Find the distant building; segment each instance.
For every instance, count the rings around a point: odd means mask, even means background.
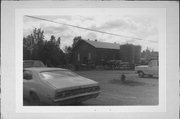
[[[141,46],[137,45],[129,44],[123,44],[125,45],[120,45],[120,59],[125,62],[129,62],[131,64],[139,64],[140,63],[141,51]]]
[[[148,64],[149,61],[153,59],[157,59],[158,61],[159,57],[159,53],[156,51],[152,51],[148,49],[144,50],[141,54],[141,63],[146,64]]]
[[[139,63],[140,60],[141,48],[140,46],[136,46],[131,44],[119,45],[121,44],[102,42],[98,42],[96,39],[95,41],[89,40],[78,40],[73,46],[73,64],[78,67],[78,66],[87,65],[92,65],[96,66],[97,65],[105,65],[106,62],[112,60],[121,60],[124,62],[128,62],[131,64]]]
[[[156,51],[152,51],[150,55],[150,58],[153,59],[159,59],[159,53]]]

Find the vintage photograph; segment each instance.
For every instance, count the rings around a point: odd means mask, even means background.
[[[130,15],[125,15],[77,15],[58,15],[54,16],[50,15],[24,15],[23,18],[23,106],[62,106],[110,106],[117,105],[115,106],[146,105],[159,105],[159,80],[158,76],[159,69],[158,28],[158,20],[156,17],[145,15]]]
[[[1,106],[0,115],[5,119],[37,119],[41,118],[62,119],[81,119],[85,117],[91,119],[108,118],[117,119],[151,119],[175,119],[179,118],[179,59],[179,28],[178,30],[179,22],[179,6],[176,1],[169,2],[167,1],[159,1],[135,2],[130,1],[120,2],[112,0],[98,0],[82,2],[72,1],[55,1],[51,2],[47,1],[31,1],[27,2],[19,0],[18,2],[14,1],[3,1],[1,10],[2,16],[1,30],[0,77],[0,94]]]

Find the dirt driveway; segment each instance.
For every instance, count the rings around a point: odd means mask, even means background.
[[[101,93],[97,98],[89,100],[83,103],[83,105],[157,105],[158,103],[158,78],[138,78],[138,75],[133,71],[124,71],[113,70],[109,71],[81,71],[75,72],[83,76],[94,80],[98,82],[99,82],[101,89]],[[120,78],[123,72],[124,73],[126,77],[126,80],[123,84],[120,79]]]

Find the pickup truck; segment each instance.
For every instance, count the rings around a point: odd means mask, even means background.
[[[140,65],[135,67],[135,71],[137,72],[139,77],[141,78],[145,76],[146,75],[153,77],[158,77],[158,71],[159,73],[158,69],[159,71],[159,65],[158,60],[152,60],[147,64],[149,65]]]

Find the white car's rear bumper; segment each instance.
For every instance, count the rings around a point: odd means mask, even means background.
[[[92,92],[81,94],[76,95],[64,98],[56,99],[53,100],[53,104],[56,104],[54,105],[58,104],[62,105],[67,104],[71,104],[85,101],[92,98],[95,98],[99,95],[100,91],[96,91],[98,92]]]

